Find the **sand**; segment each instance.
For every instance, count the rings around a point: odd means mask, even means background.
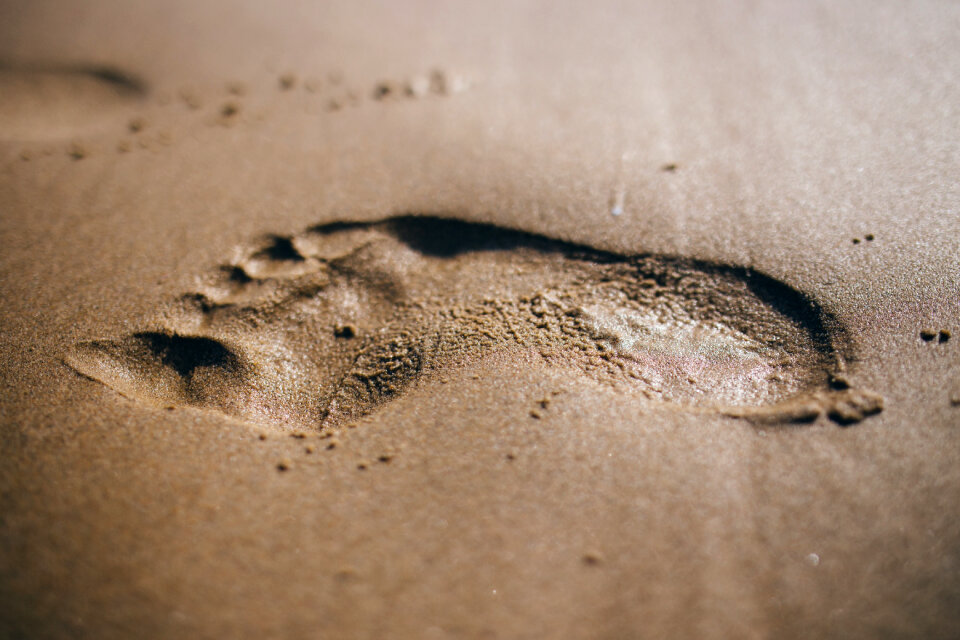
[[[68,2],[7,3],[0,14],[0,637],[321,637],[953,637],[960,623],[960,402],[959,139],[960,11],[946,3],[589,4],[279,3],[123,3],[99,0],[79,8]]]

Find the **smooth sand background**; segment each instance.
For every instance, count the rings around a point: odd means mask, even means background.
[[[870,637],[955,637],[960,624],[960,408],[949,399],[960,392],[960,270],[958,266],[960,6],[944,2],[545,3],[541,4],[97,2],[5,2],[0,13],[0,59],[8,72],[0,99],[18,101],[0,124],[0,635],[7,637]],[[411,211],[491,222],[627,253],[660,252],[752,266],[810,295],[839,316],[854,337],[852,380],[885,396],[885,412],[846,430],[824,420],[807,427],[760,430],[742,421],[630,405],[515,358],[492,358],[451,374],[447,385],[419,388],[365,420],[333,449],[304,454],[304,442],[199,411],[148,409],[70,371],[60,359],[76,341],[127,334],[251,237],[334,220],[361,220]],[[91,99],[90,90],[55,78],[37,108],[31,72],[105,64],[143,79],[146,94]],[[404,80],[435,68],[470,80],[470,89],[451,95],[377,102],[369,98],[376,82]],[[953,331],[953,341],[929,344],[918,337],[924,327]],[[542,420],[528,417],[538,398],[561,390]],[[327,111],[352,90],[360,104]],[[283,92],[277,79],[294,72],[298,84]],[[241,107],[226,123],[219,112],[228,101]],[[243,82],[246,96],[229,95],[229,82]],[[144,118],[143,132],[128,132],[130,118]],[[622,193],[624,214],[609,213]]]

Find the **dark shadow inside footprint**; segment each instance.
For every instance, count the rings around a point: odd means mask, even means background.
[[[441,258],[449,258],[465,252],[485,250],[496,250],[507,251],[526,246],[537,246],[538,237],[522,232],[446,219],[409,217],[396,218],[390,226],[388,232],[412,249],[426,255]]]
[[[845,359],[851,358],[849,351],[850,344],[843,326],[834,315],[824,310],[820,304],[780,281],[752,270],[738,269],[740,276],[755,295],[766,302],[776,312],[793,319],[806,329],[819,350],[825,353],[837,350],[839,355]]]
[[[295,248],[291,239],[280,236],[271,236],[269,244],[256,255],[256,256],[272,260],[302,262],[304,258]]]
[[[190,377],[196,369],[203,367],[216,367],[232,371],[237,369],[237,357],[221,343],[209,338],[172,335],[151,332],[133,334],[132,338],[143,342],[148,349],[162,365],[171,367],[179,376]]]
[[[336,223],[318,226],[292,236],[271,236],[243,251],[246,257],[215,270],[197,291],[186,294],[165,313],[160,329],[115,340],[81,343],[67,357],[68,365],[132,398],[213,409],[251,421],[322,429],[372,412],[417,383],[495,352],[524,350],[580,379],[614,388],[628,396],[688,410],[721,412],[762,422],[809,421],[824,413],[848,416],[879,411],[876,400],[859,392],[830,390],[829,380],[844,368],[850,346],[842,325],[818,304],[791,287],[754,270],[668,256],[623,256],[513,230],[434,217],[401,216],[371,223]]]
[[[0,61],[0,139],[15,140],[34,140],[64,138],[82,134],[116,122],[117,118],[128,111],[147,95],[147,84],[135,74],[117,68],[103,65],[47,64]]]

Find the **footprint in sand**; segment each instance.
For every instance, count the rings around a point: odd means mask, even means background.
[[[529,350],[551,365],[633,396],[688,410],[713,411],[763,422],[811,421],[824,412],[840,423],[855,422],[881,409],[880,397],[848,389],[839,376],[847,343],[843,329],[827,312],[792,288],[753,270],[673,257],[616,255],[502,228],[429,217],[397,217],[374,223],[336,223],[315,227],[295,236],[272,236],[222,267],[165,311],[156,327],[115,340],[83,342],[71,350],[65,361],[77,371],[129,397],[162,406],[189,406],[216,410],[245,420],[321,430],[375,411],[414,384],[498,350]]]
[[[90,132],[114,124],[119,116],[128,113],[146,94],[145,85],[134,76],[109,67],[54,65],[25,65],[0,62],[0,140],[31,141],[61,139]]]

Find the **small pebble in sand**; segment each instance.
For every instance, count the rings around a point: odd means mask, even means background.
[[[925,328],[920,331],[920,336],[923,341],[929,342],[933,340],[937,335],[937,331],[927,328]]]
[[[221,115],[226,118],[230,118],[238,114],[240,110],[240,108],[238,104],[234,102],[229,102],[224,104],[221,108]]]
[[[386,454],[382,455],[381,455],[377,458],[378,462],[382,463],[387,464],[391,462],[393,458],[391,455]]]
[[[369,465],[365,462],[361,462],[357,464],[357,469],[361,471],[363,471],[367,470],[368,466]]]
[[[590,566],[596,566],[600,564],[603,560],[602,554],[594,550],[592,550],[587,552],[582,556],[582,560],[585,565]]]
[[[131,133],[137,133],[143,130],[146,126],[146,120],[142,118],[138,117],[130,120],[127,127]]]
[[[258,438],[260,441],[264,441],[268,439],[268,437],[266,433],[260,433],[258,434]]]
[[[311,445],[307,445],[304,449],[305,453],[308,454],[313,454],[316,450],[315,446]]]
[[[80,160],[88,156],[89,154],[88,150],[82,144],[74,142],[76,143],[72,143],[68,149],[68,156],[75,160]]]
[[[862,241],[858,238],[853,238],[852,241],[853,244],[858,244]]]
[[[874,240],[875,238],[874,234],[867,234],[864,236],[865,240],[869,242]]]
[[[279,85],[281,90],[288,90],[292,89],[296,86],[297,82],[297,78],[295,74],[291,73],[286,73],[281,75],[279,79]]]
[[[242,96],[246,95],[247,91],[246,85],[244,83],[237,81],[227,83],[226,87],[228,94],[236,96]]]
[[[669,172],[671,173],[676,171],[679,166],[675,163],[668,163],[661,166],[661,171],[665,172]]]
[[[944,343],[948,341],[951,337],[951,332],[948,330],[940,330],[938,336],[939,334],[939,342]]]
[[[858,423],[867,417],[881,412],[884,407],[883,397],[879,395],[865,390],[857,391],[850,389],[837,392],[831,395],[827,413],[831,420],[843,426]]]
[[[357,571],[351,567],[343,567],[338,570],[334,575],[334,579],[338,582],[346,582],[354,580],[358,577]]]
[[[807,555],[805,559],[808,564],[814,567],[818,566],[820,562],[820,558],[818,554],[812,553]]]
[[[534,410],[531,410],[529,414],[531,418],[537,419],[541,419],[541,415],[538,411]]]
[[[331,438],[327,444],[326,449],[328,450],[332,450],[339,446],[340,445],[340,441],[339,440],[335,438]]]
[[[391,83],[385,81],[377,84],[373,89],[372,96],[375,100],[384,100],[396,94],[396,90]]]
[[[301,431],[297,431],[290,434],[291,437],[297,439],[304,439],[308,437],[307,433]]]
[[[284,472],[290,470],[292,467],[292,462],[288,459],[283,459],[277,463],[276,467],[278,471]]]

